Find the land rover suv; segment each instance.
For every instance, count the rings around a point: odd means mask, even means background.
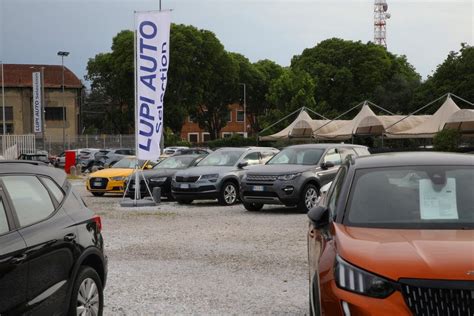
[[[287,147],[276,155],[264,165],[254,167],[243,174],[240,187],[241,199],[245,208],[250,211],[259,211],[266,204],[280,204],[288,206],[297,206],[300,210],[307,212],[314,207],[320,196],[320,188],[333,180],[340,165],[349,155],[360,156],[370,154],[365,146],[346,144],[307,144]]]

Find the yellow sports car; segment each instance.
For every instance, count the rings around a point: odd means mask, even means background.
[[[134,157],[126,157],[119,161],[110,168],[104,169],[90,174],[86,182],[86,189],[91,192],[95,196],[102,196],[106,193],[123,193],[124,191],[125,182],[134,171],[138,160]],[[140,160],[138,162],[140,170],[147,169],[151,169],[157,162]]]

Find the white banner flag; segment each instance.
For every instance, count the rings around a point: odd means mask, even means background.
[[[136,113],[137,155],[138,159],[145,160],[156,160],[160,155],[160,143],[163,132],[163,104],[167,81],[167,72],[169,64],[169,44],[170,26],[171,20],[170,11],[153,11],[151,12],[139,12],[135,13],[136,53],[136,63],[135,67],[136,77]]]
[[[32,74],[33,96],[33,100],[32,104],[33,108],[33,133],[42,133],[42,101],[41,90],[42,92],[41,83],[41,72],[33,72]]]

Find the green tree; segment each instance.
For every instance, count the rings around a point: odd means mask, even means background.
[[[230,53],[226,52],[223,46],[217,38],[214,33],[206,30],[199,30],[200,43],[199,50],[195,56],[195,61],[197,65],[196,72],[192,75],[196,76],[199,83],[195,88],[199,90],[200,94],[196,104],[190,108],[190,112],[194,114],[200,126],[209,132],[211,140],[218,138],[220,131],[227,123],[227,118],[229,111],[229,104],[238,100],[239,66]]]
[[[94,93],[102,95],[108,101],[104,106],[105,116],[104,121],[110,123],[111,133],[132,133],[134,126],[134,80],[133,33],[130,31],[122,31],[113,38],[112,51],[109,53],[101,53],[88,60],[86,80],[91,81],[91,88]]]
[[[466,44],[461,44],[461,48],[459,52],[451,51],[442,64],[439,65],[433,75],[427,78],[427,79],[418,90],[416,94],[416,103],[420,106],[428,103],[437,97],[449,92],[453,93],[471,102],[474,100],[474,47]]]
[[[409,102],[414,90],[419,83],[420,77],[404,56],[400,57],[390,53],[383,47],[370,43],[364,44],[360,42],[355,42],[334,38],[323,41],[314,47],[305,49],[301,55],[293,57],[290,67],[295,70],[303,70],[310,74],[316,85],[314,96],[320,110],[330,110],[336,113],[341,113],[357,103],[367,99],[372,101],[395,112],[401,111],[398,104],[392,105],[392,101],[403,95],[404,99],[399,101],[401,105]],[[393,91],[392,88],[403,89],[403,91]]]
[[[314,97],[316,86],[313,80],[309,74],[302,70],[285,69],[279,78],[272,82],[267,95],[267,101],[275,106],[272,109],[263,119],[267,126],[268,125],[301,107],[316,108],[316,103]]]
[[[249,112],[253,114],[251,121],[252,129],[258,131],[262,129],[262,122],[265,122],[265,117],[274,107],[271,102],[269,102],[267,97],[269,93],[272,82],[278,79],[284,73],[284,68],[272,61],[265,59],[266,60],[261,60],[253,64],[257,71],[261,73],[263,79],[254,83],[252,100],[248,107]]]

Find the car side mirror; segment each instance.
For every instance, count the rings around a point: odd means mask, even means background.
[[[316,228],[320,228],[328,225],[329,223],[329,211],[327,207],[325,206],[318,206],[313,208],[308,212],[308,216],[311,221]]]
[[[329,161],[321,163],[321,165],[320,165],[323,170],[326,170],[335,166],[333,162]]]
[[[247,166],[248,166],[248,162],[242,162],[238,163],[237,167],[240,169],[242,169]]]

